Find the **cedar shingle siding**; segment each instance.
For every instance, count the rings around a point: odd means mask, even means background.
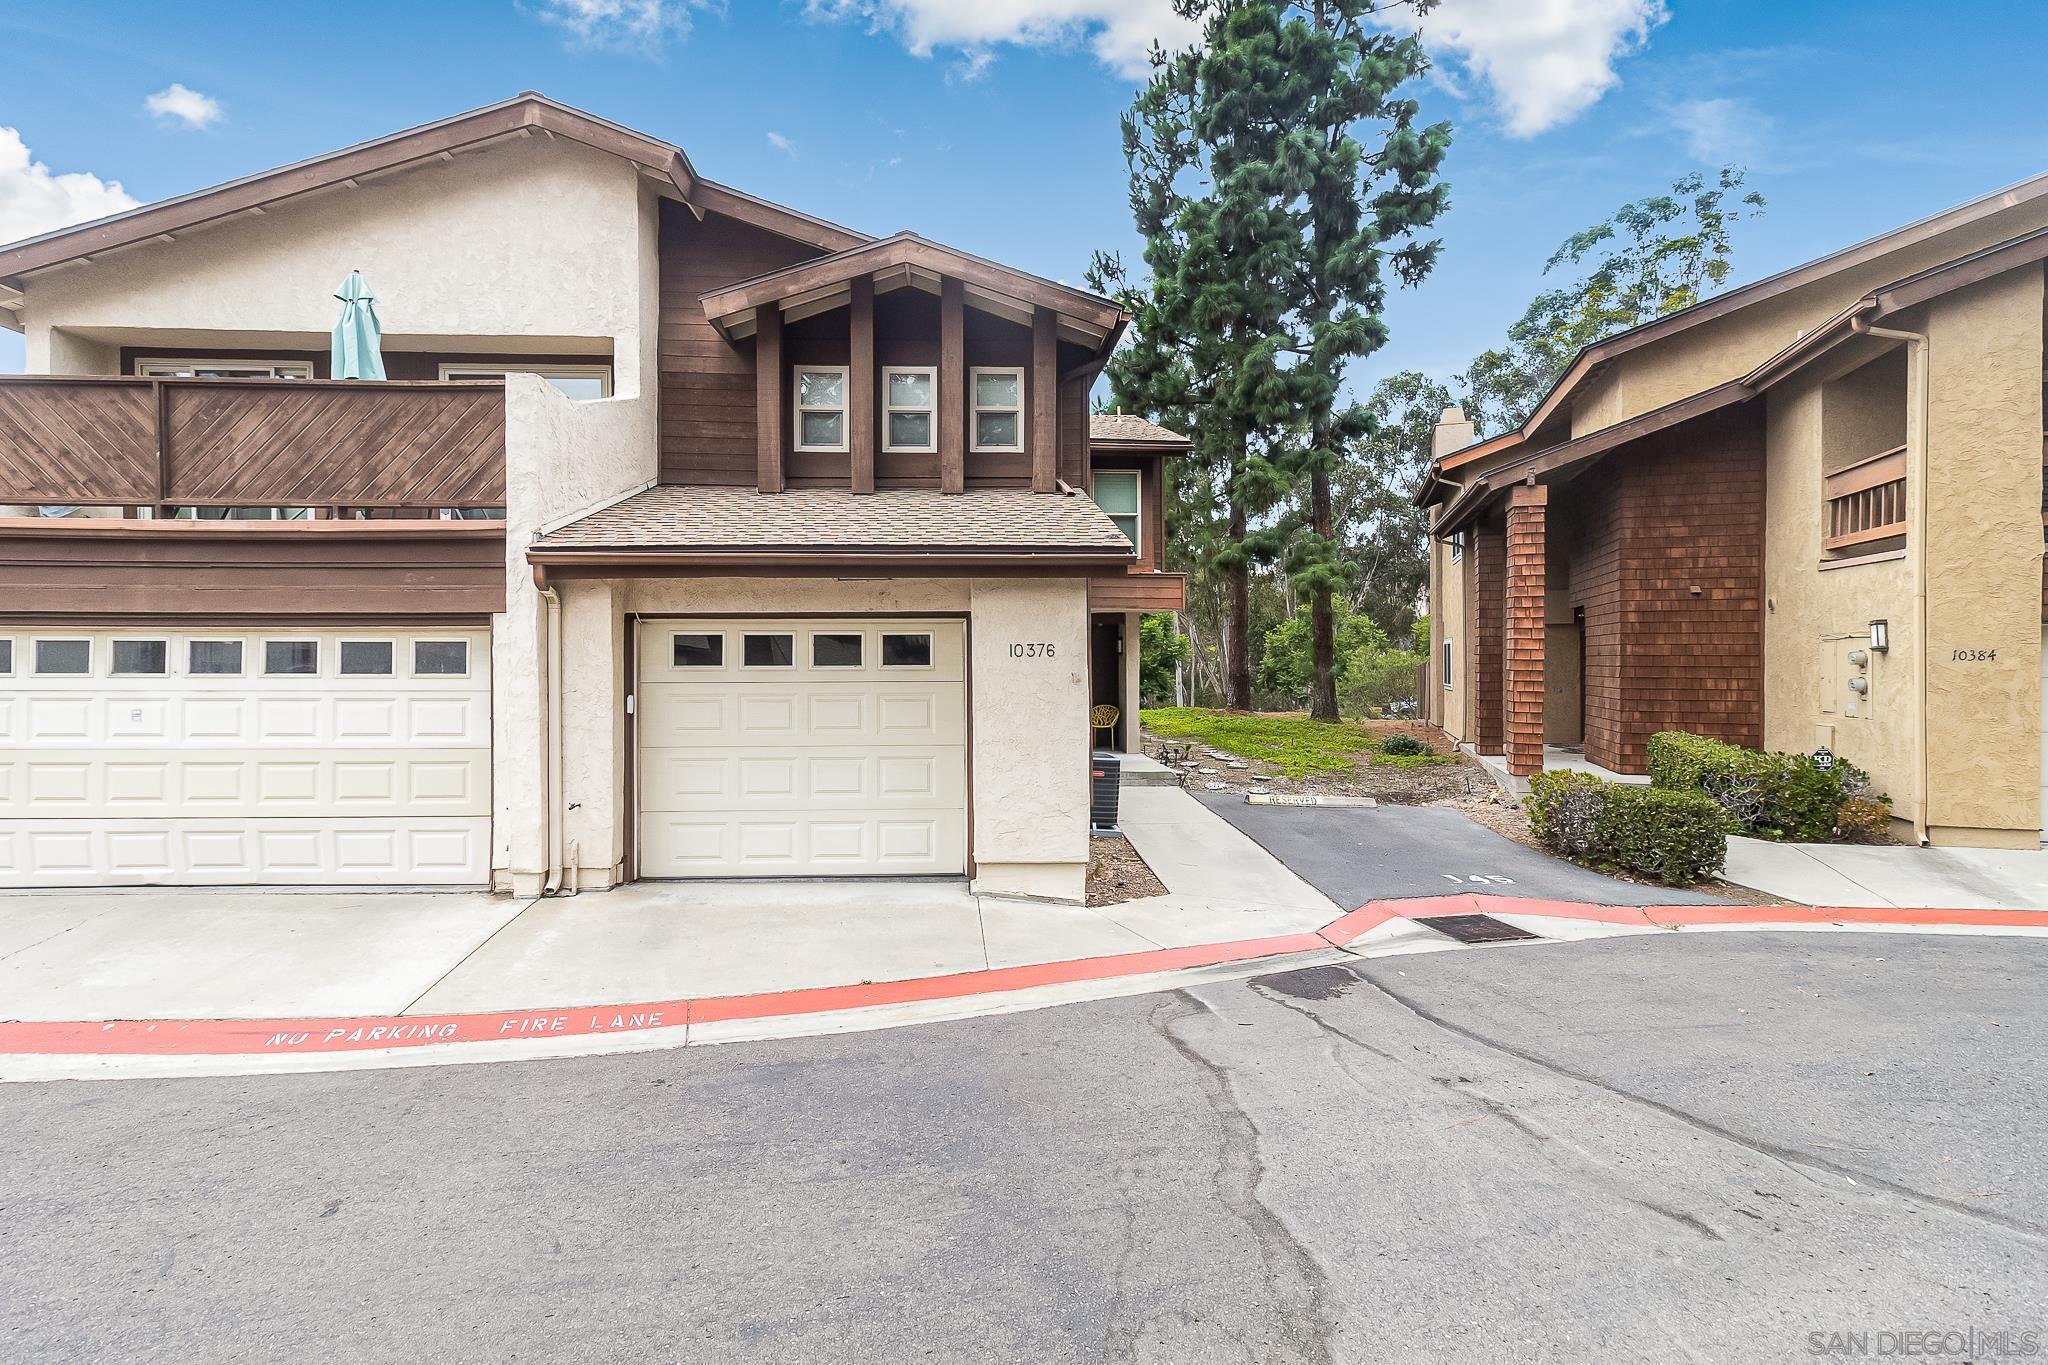
[[[1761,746],[1763,698],[1763,450],[1760,412],[1754,404],[1705,417],[1644,439],[1575,479],[1551,517],[1554,533],[1565,537],[1567,603],[1585,612],[1586,757],[1615,771],[1643,772],[1649,734],[1679,728],[1751,747]]]

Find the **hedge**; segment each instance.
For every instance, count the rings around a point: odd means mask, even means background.
[[[1804,842],[1825,842],[1834,835],[1842,802],[1867,790],[1867,776],[1845,762],[1824,770],[1810,755],[1755,751],[1685,732],[1662,732],[1650,736],[1647,762],[1654,787],[1663,791],[1705,794],[1724,811],[1731,832]]]
[[[1526,804],[1533,834],[1549,850],[1597,866],[1622,868],[1671,885],[1685,885],[1711,877],[1723,869],[1726,853],[1726,818],[1719,804],[1701,794],[1610,782],[1580,772],[1552,771],[1534,775]]]

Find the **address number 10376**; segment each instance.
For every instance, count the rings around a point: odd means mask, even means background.
[[[1050,642],[1013,642],[1008,647],[1009,656],[1013,658],[1056,658],[1056,646]]]

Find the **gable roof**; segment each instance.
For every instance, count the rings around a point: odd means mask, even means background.
[[[1111,448],[1185,450],[1191,449],[1192,443],[1189,438],[1138,416],[1120,413],[1091,413],[1089,420],[1089,438],[1091,446]]]
[[[1602,364],[1635,349],[1900,250],[1908,248],[2048,194],[2048,173],[2042,173],[1751,283],[1734,288],[1680,311],[1648,322],[1583,348],[1521,426],[1434,460],[1420,496],[1434,494],[1439,472],[1461,468],[1530,439],[1557,415],[1562,402]]]
[[[184,231],[240,214],[257,213],[295,196],[440,158],[448,158],[500,139],[541,135],[575,142],[629,161],[671,194],[699,212],[721,213],[800,242],[835,251],[873,240],[867,235],[739,192],[698,176],[681,148],[529,91],[511,99],[242,178],[0,247],[0,281],[16,281],[31,272]]]
[[[1097,348],[1119,333],[1129,317],[1111,300],[937,243],[906,231],[724,286],[701,295],[706,316],[730,340],[752,333],[757,308],[775,303],[790,319],[840,306],[850,297],[850,281],[865,274],[874,277],[879,290],[907,285],[936,291],[941,276],[962,280],[970,303],[998,313],[1022,309],[1026,323],[1030,309],[1045,308],[1057,314],[1076,334],[1069,339]]]

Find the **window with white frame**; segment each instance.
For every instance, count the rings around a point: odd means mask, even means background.
[[[1451,690],[1453,686],[1453,640],[1445,639],[1442,644],[1442,667],[1443,681],[1442,685],[1445,690]]]
[[[889,451],[929,452],[936,450],[936,370],[929,367],[885,367],[883,371],[883,449]]]
[[[1465,543],[1465,533],[1461,531],[1452,535],[1448,540],[1450,562],[1457,563],[1461,561],[1464,553]]]
[[[1096,503],[1111,519],[1130,541],[1134,549],[1139,548],[1140,500],[1140,477],[1137,470],[1098,470],[1093,473],[1093,498]]]
[[[203,378],[312,379],[314,375],[313,363],[304,361],[264,360],[220,360],[176,358],[143,358],[136,361],[135,374],[142,377]]]
[[[612,396],[612,370],[608,364],[586,364],[481,366],[445,362],[438,368],[442,381],[501,379],[509,373],[535,374],[571,399],[585,401]]]
[[[800,366],[795,369],[793,386],[795,449],[802,451],[845,452],[849,449],[847,403],[850,384],[848,368],[843,366]]]
[[[1024,447],[1024,370],[1020,368],[974,367],[970,372],[971,421],[970,426],[971,450],[978,452],[1021,451]]]

